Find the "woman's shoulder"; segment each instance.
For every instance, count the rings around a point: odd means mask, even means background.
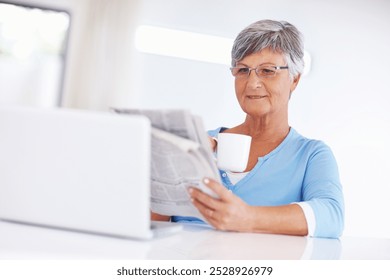
[[[331,152],[331,150],[329,146],[322,140],[307,137],[302,135],[298,132],[295,129],[291,128],[293,134],[292,137],[297,146],[306,150],[310,151],[311,153],[315,153],[321,151],[326,151]]]
[[[229,128],[223,127],[219,127],[217,128],[212,130],[208,130],[207,132],[209,136],[214,137],[215,137],[220,133],[228,129]]]
[[[208,133],[211,137],[217,137],[218,133],[226,132],[227,133],[233,133],[244,134],[241,130],[241,125],[238,125],[238,126],[227,128],[229,127],[219,127],[213,130],[209,130]]]

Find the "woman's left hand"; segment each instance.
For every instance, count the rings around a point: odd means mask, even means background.
[[[198,189],[191,187],[189,191],[194,205],[209,223],[217,229],[222,230],[239,231],[246,232],[253,231],[254,207],[247,204],[223,186],[212,179],[204,178],[203,183],[213,191],[220,198],[214,198]]]

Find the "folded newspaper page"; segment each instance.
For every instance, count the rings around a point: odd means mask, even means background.
[[[175,215],[180,216],[190,216],[204,219],[197,209],[192,205],[188,191],[188,187],[196,187],[207,193],[215,196],[210,189],[203,185],[202,180],[205,177],[212,178],[220,182],[220,177],[207,135],[200,118],[185,110],[147,110],[125,109],[113,109],[113,112],[127,114],[140,114],[149,118],[152,125],[152,151],[151,174],[151,210],[156,213],[171,216]]]

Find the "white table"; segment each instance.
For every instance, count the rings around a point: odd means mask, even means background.
[[[326,239],[264,234],[237,233],[217,231],[206,227],[193,225],[185,225],[183,231],[174,235],[160,238],[149,241],[140,241],[102,236],[26,225],[0,221],[0,259],[7,260],[18,260],[43,259],[58,260],[109,259],[113,260],[130,259],[152,259],[156,260],[165,259],[171,260],[176,259],[253,259],[285,260],[296,259],[337,259],[390,260],[390,239],[361,238],[345,237],[338,239]]]

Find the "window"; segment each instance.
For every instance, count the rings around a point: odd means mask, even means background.
[[[41,7],[25,6],[3,2],[0,2],[0,105],[27,105],[47,107],[52,107],[61,105],[62,93],[67,45],[70,21],[70,15],[65,11],[55,10]]]

